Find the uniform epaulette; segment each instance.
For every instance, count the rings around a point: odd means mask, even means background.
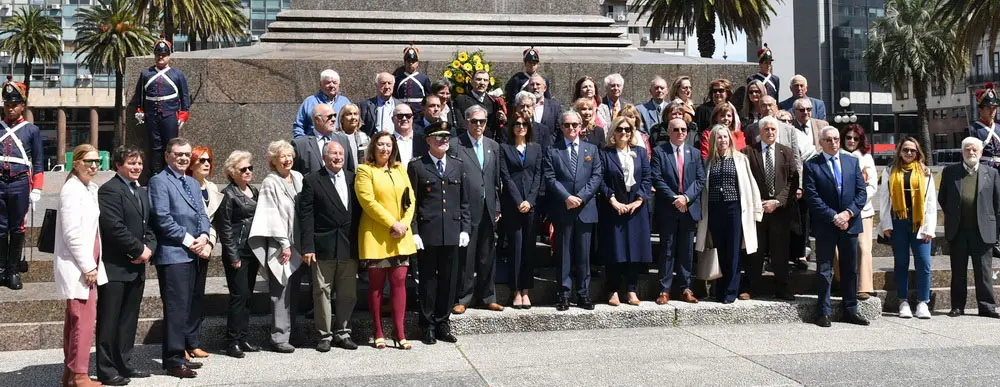
[[[449,159],[455,160],[459,162],[462,162],[462,159],[457,156],[452,154],[448,154]]]

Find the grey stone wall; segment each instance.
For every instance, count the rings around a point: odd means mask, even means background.
[[[593,0],[370,0],[366,1],[348,0],[292,0],[291,9],[330,10],[391,11],[424,12],[517,14],[561,14],[594,15],[599,14],[599,0]]]

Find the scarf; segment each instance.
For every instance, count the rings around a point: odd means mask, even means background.
[[[899,219],[906,219],[908,211],[906,204],[904,188],[904,176],[906,172],[911,172],[909,184],[911,189],[912,201],[913,206],[912,211],[912,218],[913,232],[916,232],[923,225],[924,207],[924,197],[926,190],[926,179],[920,164],[916,161],[893,168],[890,175],[889,188],[893,214]]]

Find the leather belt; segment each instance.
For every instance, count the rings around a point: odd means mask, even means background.
[[[178,98],[178,94],[174,92],[174,94],[166,96],[152,97],[147,96],[145,99],[149,101],[159,102],[160,101],[170,100],[173,99]]]

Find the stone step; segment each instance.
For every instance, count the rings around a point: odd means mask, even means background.
[[[383,24],[364,21],[353,22],[323,21],[311,21],[277,21],[268,25],[268,32],[329,33],[376,34],[406,34],[417,32],[426,35],[453,35],[459,32],[466,36],[530,36],[539,37],[543,36],[564,37],[599,37],[616,38],[627,32],[623,28],[611,26],[592,27],[571,25],[567,26],[500,25],[483,27],[471,27],[467,24],[420,24],[416,23],[398,24]]]
[[[949,311],[953,306],[951,300],[951,287],[931,287],[929,307],[933,310],[940,310]],[[882,312],[891,313],[898,313],[898,305],[900,301],[895,290],[891,290],[877,296],[883,299],[884,308]],[[966,301],[963,308],[968,313],[975,314],[978,310],[976,299],[976,292],[974,286],[968,286]],[[911,307],[915,307],[917,300],[916,290],[910,290],[908,297]],[[995,299],[1000,300],[1000,285],[994,285],[993,290]]]
[[[461,315],[453,315],[450,320],[453,331],[458,335],[493,333],[648,327],[658,326],[667,328],[704,325],[789,323],[814,321],[816,313],[816,297],[803,296],[794,301],[770,301],[758,300],[740,301],[727,305],[711,302],[688,304],[674,301],[665,306],[645,301],[638,306],[624,305],[617,307],[598,304],[593,312],[573,307],[565,312],[556,311],[553,307],[537,306],[529,310],[517,310],[509,308],[501,312],[472,309]],[[0,341],[0,351],[7,351],[62,348],[62,320],[27,323],[0,323],[0,334],[7,339]],[[205,349],[216,351],[225,345],[226,317],[207,317],[202,325],[201,338]],[[162,320],[158,318],[141,318],[138,325],[136,343],[153,344],[162,342]],[[368,312],[354,312],[351,323],[353,339],[361,345],[370,345],[373,320]],[[299,317],[293,330],[293,342],[302,347],[312,347],[318,339],[312,321]],[[265,344],[269,342],[270,316],[256,315],[251,317],[248,340],[253,343]],[[881,299],[872,298],[859,304],[859,313],[871,320],[881,318]],[[416,313],[408,310],[405,321],[405,336],[414,341],[421,336]],[[386,338],[395,337],[392,319],[384,315],[381,321]],[[839,320],[840,299],[834,298],[832,302],[835,313],[833,320]]]
[[[337,33],[279,32],[268,32],[261,36],[261,42],[282,43],[362,44],[405,45],[412,43],[418,45],[450,45],[470,47],[499,46],[545,46],[601,48],[626,48],[632,43],[626,38],[565,37],[501,36],[474,36],[464,35],[459,32],[449,35],[413,34]]]
[[[360,22],[375,24],[438,24],[483,25],[518,25],[549,26],[605,26],[614,25],[614,21],[609,18],[597,15],[570,15],[465,13],[413,12],[404,12],[317,10],[287,9],[279,12],[275,21],[310,21],[343,23]]]

